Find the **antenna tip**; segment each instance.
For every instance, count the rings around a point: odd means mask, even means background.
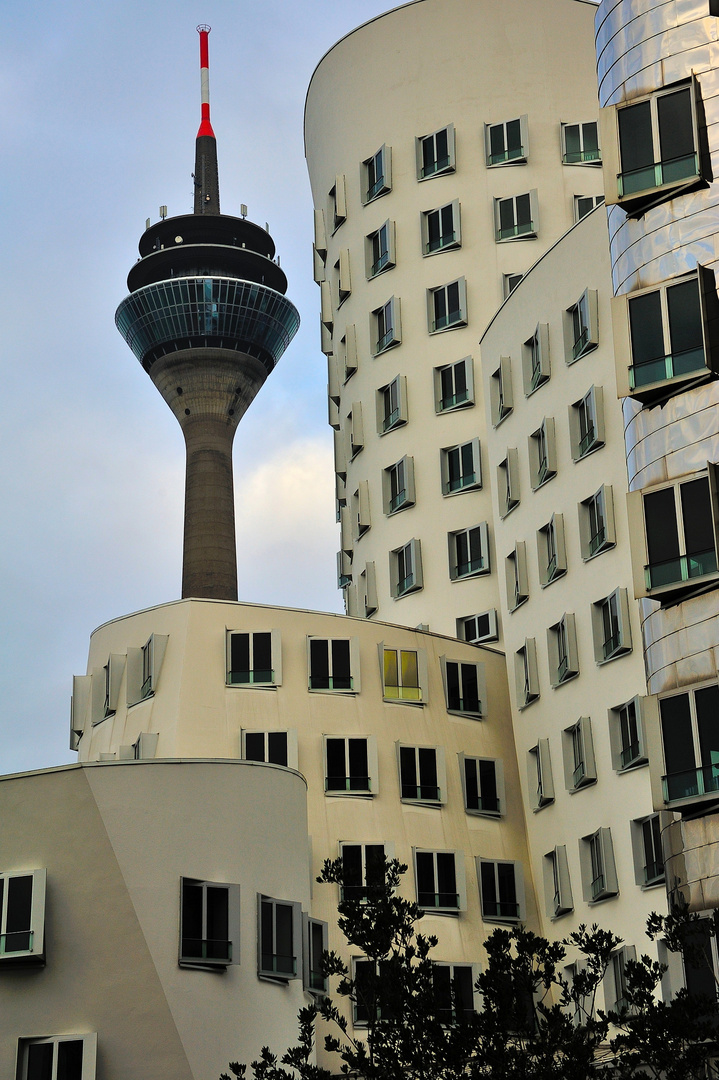
[[[208,33],[211,31],[211,27],[206,24],[200,24],[196,27],[197,33]]]

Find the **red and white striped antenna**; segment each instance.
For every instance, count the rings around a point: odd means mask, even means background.
[[[200,24],[196,28],[200,36],[200,59],[201,81],[201,121],[197,137],[207,136],[215,138],[214,132],[210,120],[209,87],[209,57],[208,38],[211,27],[205,24]]]

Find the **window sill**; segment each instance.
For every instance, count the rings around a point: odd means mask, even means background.
[[[577,671],[568,671],[561,680],[551,682],[552,689],[556,690],[577,678],[581,672]]]
[[[422,252],[422,257],[425,258],[431,257],[447,251],[456,250],[462,247],[461,240],[453,240],[439,246],[430,250],[426,250]]]
[[[469,491],[474,491],[481,490],[483,485],[481,480],[478,480],[459,487],[453,490],[443,490],[442,492],[443,498],[447,498],[459,495]]]
[[[525,700],[522,704],[518,704],[518,711],[523,711],[528,708],[539,699],[540,695],[537,693]]]
[[[644,767],[648,765],[648,758],[644,756],[633,760],[626,765],[622,766],[621,765],[615,770],[619,774],[629,773],[639,768]]]
[[[558,580],[566,576],[567,571],[566,567],[557,570],[552,576],[552,577],[545,580],[540,583],[542,589],[545,589]]]
[[[462,317],[462,318],[455,320],[447,325],[446,326],[430,328],[428,332],[430,336],[434,336],[452,331],[456,329],[467,327],[468,323],[466,317]]]
[[[500,513],[500,518],[503,520],[511,514],[520,504],[519,499],[510,506],[505,507]]]
[[[487,714],[480,711],[466,710],[455,709],[447,708],[446,711],[449,716],[456,716],[473,720],[481,720],[485,718]]]
[[[535,385],[525,389],[525,398],[529,398],[541,388],[545,384],[549,381],[550,376],[545,374],[540,374],[539,378]]]
[[[493,162],[488,158],[486,158],[486,167],[490,169],[495,169],[499,168],[512,167],[520,165],[525,165],[529,162],[526,154],[522,154],[516,157],[503,159],[505,160]]]
[[[465,815],[474,816],[485,818],[499,819],[503,816],[503,812],[501,809],[495,810],[482,810],[465,807]]]
[[[423,182],[434,179],[439,176],[451,174],[455,172],[455,164],[450,164],[440,168],[434,169],[433,171],[429,172],[425,175],[417,175],[417,182]]]
[[[626,655],[629,655],[632,651],[631,646],[620,646],[608,656],[601,659],[596,659],[597,666],[602,666],[608,663],[610,663]]]
[[[589,906],[593,906],[615,898],[618,896],[618,890],[615,892],[606,892],[602,893],[595,898],[591,898],[586,901]]]
[[[556,476],[556,471],[548,471],[541,481],[537,482],[538,478],[534,478],[531,486],[533,491],[537,491],[544,487],[548,483]]]
[[[596,558],[607,551],[612,549],[617,546],[615,541],[604,541],[597,549],[594,553],[586,554],[581,555],[584,563],[588,562]]]
[[[565,361],[567,366],[571,366],[585,356],[598,348],[598,342],[589,340],[584,346],[575,356],[571,354],[565,356]]]

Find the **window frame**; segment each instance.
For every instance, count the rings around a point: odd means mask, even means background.
[[[240,732],[240,756],[242,760],[260,762],[259,758],[248,758],[247,753],[247,736],[264,736],[264,742],[262,763],[282,766],[282,762],[273,761],[270,756],[270,735],[285,735],[285,745],[286,767],[291,769],[298,770],[298,748],[297,729],[268,728],[242,728]]]
[[[329,208],[329,216],[332,222],[332,235],[334,235],[344,222],[347,216],[346,182],[344,173],[335,175],[335,181],[328,194]]]
[[[281,632],[277,629],[252,631],[244,630],[235,630],[227,628],[226,633],[226,686],[235,688],[248,689],[274,689],[282,684],[282,665]],[[232,638],[236,635],[247,635],[249,639],[249,657],[252,664],[254,657],[253,636],[257,635],[270,635],[270,651],[272,667],[268,669],[264,668],[258,670],[259,674],[270,674],[268,679],[259,678],[256,682],[252,677],[247,681],[233,681],[232,677],[235,673],[232,668]],[[254,666],[246,672],[250,676],[254,675]]]
[[[532,335],[522,344],[522,364],[524,395],[528,398],[550,379],[551,373],[550,340],[549,325],[545,323],[538,323]]]
[[[539,210],[537,189],[532,187],[529,191],[510,196],[494,197],[494,204],[495,242],[499,244],[519,242],[526,240],[537,239],[539,230]],[[526,222],[518,222],[518,200],[528,198],[530,219]],[[512,216],[513,223],[512,227],[501,228],[502,206],[512,203]]]
[[[421,541],[415,537],[404,544],[390,551],[390,574],[391,596],[396,600],[417,591],[423,589],[423,578],[421,552]],[[404,576],[400,578],[400,572],[404,568]],[[410,572],[406,573],[409,565]]]
[[[262,980],[285,983],[302,978],[302,957],[297,955],[302,946],[302,911],[300,902],[275,898],[265,894],[257,893],[257,975]],[[278,958],[279,954],[274,951],[277,945],[277,932],[276,913],[278,907],[286,907],[291,909],[291,941],[292,955],[285,957],[293,962],[293,971],[278,971],[264,964],[265,956],[272,956],[273,962]],[[272,908],[272,953],[263,953],[263,935],[265,914],[268,907]]]
[[[661,836],[661,813],[655,812],[631,821],[631,839],[636,883],[643,891],[665,884],[665,864],[663,854]]]
[[[484,719],[488,716],[486,675],[485,666],[481,661],[456,660],[443,655],[439,657],[444,691],[446,710],[448,714],[476,719]],[[465,668],[474,668],[474,677],[477,689],[477,708],[473,707],[475,698],[470,698],[469,707],[463,708],[466,695],[464,688],[466,676],[472,680],[472,675],[463,673]],[[454,674],[447,671],[450,665],[457,666],[456,678],[460,696],[458,705],[451,697],[450,679],[454,680]]]
[[[459,199],[455,199],[450,202],[422,212],[421,217],[421,229],[422,257],[428,257],[439,254],[445,251],[462,247],[461,228],[461,216]],[[439,234],[437,243],[433,246],[430,238],[431,228],[431,220],[434,215],[438,215]],[[450,213],[452,228],[449,234],[444,232],[444,213],[448,209]]]
[[[359,849],[360,873],[360,884],[339,884],[339,901],[356,900],[366,902],[368,898],[367,894],[370,889],[385,886],[384,863],[394,857],[394,847],[392,843],[384,842],[347,840],[338,842],[339,859],[343,862],[343,877],[346,872],[345,865],[345,851],[351,849]],[[377,876],[377,881],[369,881],[371,865],[368,859],[368,849],[381,849],[383,874]]]
[[[388,219],[377,228],[365,236],[365,273],[368,281],[373,279],[393,268],[396,264],[396,227],[394,221]],[[378,253],[375,248],[379,247],[379,257],[375,258]]]
[[[523,921],[526,915],[523,870],[521,863],[517,861],[502,859],[486,859],[477,855],[475,859],[479,889],[481,918],[483,922],[507,924],[516,924]],[[496,899],[500,894],[498,869],[499,865],[511,865],[514,870],[514,901]],[[494,870],[494,879],[495,899],[485,898],[484,893],[485,889],[482,869],[484,865],[492,866]],[[516,907],[516,914],[510,913],[496,913],[485,909],[491,904],[496,906],[507,905]]]
[[[378,652],[384,702],[417,705],[422,705],[427,702],[428,672],[426,650],[422,649],[415,649],[393,648],[383,641],[378,643]],[[415,654],[418,686],[402,682],[402,663],[400,658],[402,653]],[[386,652],[395,653],[395,664],[397,675],[398,685],[388,684],[386,680],[385,657]],[[396,694],[387,692],[396,690]],[[403,689],[409,693],[402,694]]]
[[[458,639],[475,645],[498,640],[498,621],[497,610],[493,608],[486,611],[458,618],[456,622],[456,635]],[[477,633],[467,638],[466,633],[467,624],[475,621],[476,627],[479,631],[479,620],[487,618],[487,632],[481,634]]]
[[[339,694],[352,695],[359,693],[361,688],[360,671],[360,654],[359,641],[358,637],[340,638],[326,638],[319,635],[307,635],[307,672],[308,692],[313,693]],[[334,682],[333,670],[335,659],[333,648],[335,642],[347,642],[348,646],[349,672],[349,687],[319,686],[312,686],[313,678],[320,678],[324,676],[312,676],[312,643],[327,642],[327,677],[330,683]],[[340,676],[341,681],[345,676]]]
[[[526,541],[516,541],[514,549],[505,557],[505,580],[507,595],[508,612],[513,613],[528,600],[530,595],[526,554]]]
[[[467,909],[467,902],[464,859],[464,853],[459,850],[413,847],[412,856],[417,904],[425,913],[432,914],[458,915]],[[420,891],[419,882],[418,856],[432,856],[432,882],[435,887],[440,884],[439,863],[438,856],[452,856],[455,892],[442,891],[436,887],[433,891],[435,904],[422,903],[419,897],[428,895],[427,890]],[[456,897],[456,903],[441,903],[442,898],[448,899],[451,895]],[[423,859],[424,867],[428,865],[427,860]]]
[[[515,685],[518,711],[522,711],[540,698],[540,688],[538,672],[536,649],[536,638],[525,638],[524,644],[515,652]]]
[[[557,474],[557,462],[554,417],[544,417],[538,428],[528,436],[528,451],[530,475],[530,484],[533,491],[537,491],[552,479]]]
[[[327,994],[328,986],[328,980],[321,972],[317,966],[317,962],[329,948],[328,935],[328,924],[324,921],[311,916],[307,912],[302,912],[302,922],[303,946],[302,950],[303,972],[303,987],[306,992],[323,997]],[[320,958],[316,957],[316,946],[313,931],[318,928],[320,932],[321,944]]]
[[[353,539],[356,544],[370,528],[371,524],[369,493],[369,484],[367,480],[359,480],[357,488],[352,496]]]
[[[594,494],[583,500],[578,505],[580,543],[582,558],[585,563],[617,545],[614,519],[613,494],[611,485],[602,485]],[[602,531],[598,531],[600,518],[602,522]]]
[[[599,206],[605,204],[605,198],[604,194],[594,195],[588,195],[576,194],[573,196],[574,218],[575,225]],[[581,205],[583,201],[593,204],[587,209],[582,212]]]
[[[598,294],[597,290],[587,288],[573,305],[566,309],[563,314],[564,348],[566,365],[571,365],[598,347],[599,339]]]
[[[555,802],[555,793],[551,760],[550,743],[549,738],[540,738],[535,745],[527,751],[528,785],[531,807],[534,814]]]
[[[415,505],[416,499],[414,471],[414,457],[406,455],[396,462],[382,470],[383,511],[386,517],[393,516]]]
[[[370,561],[365,564],[364,570],[359,574],[359,585],[361,589],[360,599],[364,606],[364,617],[368,618],[375,613],[379,605],[378,600],[376,578],[376,565],[374,561]]]
[[[214,970],[240,964],[240,885],[182,876],[180,882],[178,965],[182,968]],[[204,936],[200,939],[192,939],[185,932],[185,886],[199,887],[202,893],[201,910],[201,932],[205,935],[209,929],[208,894],[209,890],[222,891],[226,897],[228,934],[226,955],[220,957],[200,956],[193,956],[185,950],[185,943],[192,940],[199,940],[204,954],[205,946],[212,940]]]
[[[466,326],[468,322],[466,281],[464,275],[439,286],[432,287],[427,289],[427,302],[428,334],[433,335],[447,332]],[[457,300],[458,308],[454,311],[450,311],[450,290],[457,285]],[[442,295],[446,314],[437,316],[437,299]]]
[[[438,807],[447,803],[447,783],[444,747],[436,745],[431,746],[397,741],[395,745],[397,761],[400,803]],[[417,782],[412,786],[409,776],[405,781],[403,763],[409,760],[411,752],[414,757],[414,778]],[[426,772],[423,763],[429,761],[429,754],[434,755],[433,766],[429,766],[430,772],[434,771],[435,785],[423,782],[422,777]],[[408,790],[414,790],[416,795],[406,794]]]
[[[451,123],[422,136],[416,137],[415,142],[417,170],[417,181],[422,182],[438,176],[454,172],[456,168],[456,148],[454,124]],[[446,131],[447,153],[445,158],[439,159],[437,151],[437,136],[441,134]],[[432,165],[425,166],[424,146],[431,139],[434,153]]]
[[[566,846],[557,844],[553,849],[545,854],[543,861],[543,878],[546,912],[549,919],[553,921],[573,911],[574,905]]]
[[[573,613],[564,613],[557,622],[550,626],[547,631],[547,644],[550,680],[550,685],[556,689],[579,675],[579,665],[577,647],[575,618]]]
[[[458,758],[465,813],[472,816],[496,818],[504,816],[505,811],[506,799],[503,764],[501,760],[474,756],[459,752]],[[488,804],[486,808],[481,805],[483,799],[482,792],[482,765],[492,764],[494,776],[494,801],[490,794],[487,798]],[[471,796],[474,803],[474,791],[475,787],[477,806],[469,806]],[[474,772],[473,780],[471,784],[468,773]]]
[[[9,967],[35,965],[45,966],[45,918],[47,875],[46,869],[35,868],[23,871],[17,870],[0,873],[0,969]],[[7,931],[7,925],[10,890],[9,882],[14,880],[31,878],[29,911],[23,906],[23,916],[27,916],[28,926],[18,930]],[[7,938],[18,934],[28,937],[28,948],[7,951]]]
[[[435,1019],[444,1027],[451,1027],[463,1022],[457,1015],[457,1000],[461,995],[457,975],[458,971],[469,972],[471,1004],[471,1008],[462,1008],[461,1012],[465,1019],[478,1011],[480,996],[476,988],[476,983],[481,970],[480,965],[463,962],[459,963],[432,960],[433,1000],[432,1008]],[[436,1005],[439,995],[435,977],[439,971],[449,971],[449,994],[451,1002],[450,1008],[443,1008]]]
[[[589,717],[583,716],[562,731],[562,744],[565,786],[568,793],[573,794],[597,782],[597,772],[591,720]]]
[[[407,376],[398,374],[391,380],[376,390],[376,402],[377,432],[380,437],[408,423],[407,386]]]
[[[601,599],[592,603],[592,629],[596,664],[601,665],[613,661],[632,652],[631,618],[626,588],[619,587]],[[608,624],[605,611],[609,611],[610,624],[616,624],[616,632],[607,637]],[[616,645],[611,645],[616,637]]]
[[[518,452],[517,448],[508,447],[504,459],[497,464],[498,502],[499,515],[501,519],[506,518],[520,503],[520,486]]]
[[[537,545],[540,586],[545,588],[566,574],[567,568],[564,522],[563,513],[554,513],[548,522],[537,530]]]
[[[521,281],[525,274],[520,272],[521,273],[502,273],[502,294],[503,300],[506,300],[511,294]]]
[[[647,699],[647,705],[652,700],[656,702],[658,716],[657,739],[652,730],[652,755],[655,751],[662,763],[659,789],[663,804],[671,810],[680,810],[684,807],[698,806],[707,801],[716,801],[716,793],[719,788],[719,772],[712,759],[714,748],[710,746],[703,748],[703,728],[697,704],[697,695],[710,691],[717,691],[717,679],[712,679],[663,694],[654,699]],[[681,697],[687,697],[693,764],[692,768],[670,772],[667,763],[667,751],[665,735],[666,718],[662,708],[665,703]],[[676,778],[693,776],[683,791],[672,791]],[[655,807],[660,801],[655,795]]]
[[[635,696],[627,701],[608,710],[609,729],[613,768],[620,774],[648,764],[648,754],[644,726],[644,705],[645,699],[640,696]]]
[[[572,457],[575,462],[583,460],[591,454],[605,445],[604,413],[603,404],[603,387],[594,385],[577,401],[572,403],[568,408],[570,438]]]
[[[475,437],[465,442],[441,448],[440,453],[440,465],[442,492],[443,497],[449,497],[461,494],[470,490],[477,490],[482,488],[481,446],[479,437]],[[464,473],[465,456],[471,457],[471,471]],[[456,456],[458,469],[454,470],[454,475],[458,481],[452,487],[454,478],[451,464]],[[468,447],[470,453],[464,455]]]
[[[401,343],[401,315],[399,298],[392,296],[378,307],[372,310],[370,317],[370,330],[371,352],[373,356],[380,356]]]
[[[630,1016],[632,1011],[627,1002],[626,965],[630,962],[636,962],[636,948],[632,945],[624,945],[612,952],[603,980],[603,985],[606,1009],[621,1013],[629,1010]]]
[[[582,870],[582,879],[584,899],[590,906],[615,897],[619,892],[611,833],[611,829],[602,827],[580,839],[580,863]]]
[[[502,356],[497,369],[491,373],[489,386],[490,392],[490,410],[493,427],[497,427],[512,413],[514,406],[511,367],[511,358]]]
[[[491,570],[488,523],[482,522],[474,526],[447,533],[448,539],[449,576],[451,581],[462,581],[489,574]],[[460,546],[466,549],[467,562],[461,562]],[[472,558],[472,547],[479,547],[479,560]]]
[[[467,356],[450,364],[442,365],[433,369],[434,383],[435,411],[438,414],[448,413],[474,406],[474,386],[473,361],[471,356]],[[456,386],[456,380],[455,371],[459,369],[462,364],[465,388],[458,393],[454,392],[448,397],[443,393],[444,372],[451,372],[451,381],[453,392]]]
[[[324,795],[330,797],[347,796],[354,797],[358,796],[370,797],[379,793],[379,772],[377,742],[375,735],[343,735],[323,734],[323,743]],[[344,777],[329,777],[328,752],[329,741],[344,742]],[[367,777],[352,772],[352,760],[350,743],[364,741],[368,773]],[[328,786],[330,779],[339,780],[344,778],[345,788]],[[364,779],[368,781],[367,785],[353,786],[353,780],[357,782]]]
[[[127,677],[126,684],[128,708],[151,698],[156,694],[169,636],[152,633],[145,644],[139,648],[127,648]]]
[[[15,1077],[19,1080],[27,1080],[28,1070],[28,1047],[32,1045],[45,1044],[50,1044],[54,1047],[51,1071],[56,1071],[57,1061],[57,1046],[63,1042],[82,1042],[82,1066],[80,1080],[95,1080],[96,1074],[97,1044],[97,1033],[85,1033],[39,1036],[35,1037],[22,1037],[17,1040],[16,1063]]]
[[[392,190],[392,148],[384,143],[375,153],[361,162],[361,179],[362,203],[368,205]],[[380,167],[378,173],[378,161]]]
[[[528,114],[523,114],[508,121],[503,121],[495,123],[485,123],[484,128],[485,150],[485,161],[486,167],[491,168],[506,166],[522,165],[527,163],[529,152]],[[507,124],[519,123],[520,144],[518,148],[518,153],[510,157],[510,151],[507,145]],[[501,154],[493,154],[491,147],[491,132],[500,128],[502,128],[504,149]]]
[[[573,123],[561,122],[560,130],[562,153],[562,163],[566,165],[589,165],[593,167],[601,167],[602,163],[601,146],[599,139],[599,124],[597,120]],[[567,129],[578,127],[580,148],[577,152],[580,156],[575,160],[569,160],[571,152],[567,150]],[[594,127],[595,140],[597,147],[588,151],[584,149],[585,137],[584,129]]]

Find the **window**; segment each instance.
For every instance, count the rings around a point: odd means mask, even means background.
[[[18,1041],[18,1080],[94,1080],[96,1073],[97,1034],[58,1035],[39,1038],[23,1038]]]
[[[423,254],[430,255],[447,249],[461,247],[460,216],[460,205],[458,199],[453,202],[438,208],[424,212],[421,219]]]
[[[579,527],[582,558],[586,561],[614,546],[616,541],[614,523],[612,488],[603,484],[600,489],[587,499],[579,503]]]
[[[717,573],[716,509],[714,487],[715,468],[710,465],[707,473],[671,485],[642,492],[633,492],[627,497],[631,523],[639,520],[638,534],[644,537],[644,544],[637,544],[633,554],[639,563],[635,567],[635,596],[648,595],[668,599],[690,592],[695,583],[705,585],[705,579]]]
[[[449,575],[451,580],[456,581],[488,573],[490,569],[488,534],[488,527],[486,522],[473,527],[448,533],[449,561]]]
[[[354,323],[346,326],[344,335],[340,338],[337,349],[336,365],[338,369],[338,375],[341,374],[342,379],[345,384],[357,369],[357,355],[356,328]],[[338,406],[340,401],[339,394],[339,387],[337,387],[336,396]]]
[[[341,550],[337,552],[337,587],[342,590],[352,583],[352,556],[347,551]]]
[[[490,404],[492,423],[496,428],[513,410],[513,399],[511,373],[511,357],[502,357],[498,368],[491,374],[490,383]]]
[[[414,472],[414,457],[403,457],[400,461],[382,470],[384,513],[390,515],[414,505],[415,501]]]
[[[556,475],[556,459],[554,419],[548,417],[543,420],[539,428],[530,435],[528,441],[531,489],[536,490]]]
[[[102,668],[94,669],[92,676],[92,690],[91,713],[93,726],[116,712],[119,702],[119,694],[121,682],[124,673],[126,659],[124,655],[118,654],[111,654],[106,665]]]
[[[596,207],[604,203],[606,197],[603,194],[599,195],[574,195],[574,219],[576,223],[588,214]]]
[[[296,769],[298,765],[297,746],[297,730],[242,730],[241,734],[242,758],[245,760],[275,764]]]
[[[323,955],[328,949],[328,927],[327,923],[303,914],[303,980],[304,988],[311,993],[316,993],[323,996],[327,993],[328,981],[321,971],[321,963]]]
[[[580,839],[580,858],[585,902],[591,903],[599,902],[617,895],[619,891],[616,873],[611,834],[611,829],[601,828],[595,832]]]
[[[409,746],[397,744],[399,765],[400,795],[402,801],[439,805],[446,802],[446,785],[444,753],[442,748]]]
[[[376,742],[373,736],[353,737],[325,736],[324,742],[325,756],[325,794],[376,794],[378,790],[378,768]]]
[[[548,523],[537,531],[540,584],[545,587],[566,573],[567,567],[564,534],[563,514],[554,514]]]
[[[127,648],[127,703],[129,707],[152,696],[156,693],[160,673],[169,636],[152,634],[144,646],[140,648]]]
[[[447,712],[479,718],[487,714],[487,699],[484,667],[483,663],[453,661],[441,656],[440,660],[445,691]]]
[[[575,618],[573,614],[567,613],[562,616],[560,620],[549,628],[547,632],[547,639],[550,679],[551,686],[556,688],[578,675],[579,671],[576,640]]]
[[[381,844],[343,843],[339,844],[343,871],[339,898],[344,901],[351,900],[366,900],[372,893],[372,889],[383,888],[385,881],[385,846]]]
[[[549,329],[548,324],[538,324],[532,336],[523,343],[522,350],[523,384],[525,396],[529,396],[550,378],[550,362]]]
[[[475,438],[468,442],[461,444],[444,448],[440,451],[441,457],[442,491],[443,495],[457,494],[465,490],[478,488],[482,486],[480,447],[479,439]]]
[[[701,178],[696,104],[699,90],[693,79],[690,83],[668,87],[632,104],[601,110],[603,143],[610,148],[606,182],[611,184],[616,174],[616,185],[608,189],[608,201],[617,202],[629,211],[641,209],[674,194],[677,190],[690,186]]]
[[[359,649],[357,639],[325,639],[308,637],[309,681],[309,690],[355,692],[359,692]]]
[[[553,920],[572,911],[574,907],[566,848],[563,844],[555,847],[551,851],[545,854],[543,862],[543,872],[546,909],[548,917]]]
[[[717,302],[716,286],[713,271],[700,268],[689,275],[672,279],[665,285],[621,295],[612,299],[612,317],[615,333],[616,368],[619,395],[630,395],[645,403],[651,403],[669,395],[678,387],[705,379],[715,367],[713,335],[709,335],[708,328],[713,327]]]
[[[636,697],[625,703],[609,710],[609,724],[613,766],[615,770],[622,771],[646,764],[648,760],[645,745],[642,711],[642,698]]]
[[[350,254],[349,249],[345,248],[340,250],[338,259],[333,266],[336,272],[337,286],[337,307],[340,307],[351,293]]]
[[[357,488],[352,497],[353,529],[353,540],[356,542],[370,529],[371,523],[369,500],[369,485],[367,480],[360,480]]]
[[[491,609],[483,613],[464,617],[456,620],[456,632],[459,639],[473,644],[477,644],[497,640],[498,636],[498,626],[496,609]]]
[[[526,163],[528,154],[528,117],[524,115],[516,119],[501,123],[485,125],[486,161],[488,166]]]
[[[511,294],[522,279],[524,275],[521,273],[510,273],[502,275],[502,293],[504,300]]]
[[[519,503],[519,475],[518,454],[516,448],[508,448],[504,460],[499,463],[497,467],[499,514],[501,518],[506,517]]]
[[[691,930],[687,935],[689,948],[683,958],[684,974],[684,983],[689,994],[705,996],[711,1002],[715,1002],[717,995],[717,974],[719,970],[719,958],[717,954],[717,942],[711,931],[711,924],[706,916],[691,924]],[[716,1006],[713,1007],[713,1023],[716,1024]]]
[[[626,1011],[629,1007],[627,996],[627,964],[636,960],[636,951],[634,946],[623,946],[612,954],[604,978],[604,992],[606,1009],[621,1013]]]
[[[362,180],[363,200],[365,204],[370,202],[391,190],[392,183],[391,172],[391,147],[383,145],[376,153],[362,163]]]
[[[565,360],[569,365],[598,346],[598,296],[597,291],[586,289],[577,302],[564,313],[564,330]]]
[[[526,638],[523,646],[515,652],[515,683],[517,699],[517,707],[522,710],[539,698],[539,684],[536,655],[536,642],[534,638]]]
[[[382,666],[383,694],[385,700],[417,703],[425,700],[424,688],[427,684],[426,656],[423,650],[409,650],[386,648],[380,643],[380,661]]]
[[[369,280],[396,265],[395,245],[395,223],[388,220],[381,225],[379,229],[366,236],[365,245],[366,267],[366,275]]]
[[[466,898],[464,894],[463,869],[462,856],[453,851],[431,851],[414,849],[415,872],[417,892],[417,902],[420,908],[433,911],[457,912],[466,908]]]
[[[477,857],[478,875],[479,879],[482,917],[485,922],[515,922],[523,918],[524,900],[521,867],[519,863],[500,861],[489,861]]]
[[[247,632],[229,631],[227,637],[227,685],[274,686],[281,684],[281,640],[279,631]]]
[[[554,787],[551,763],[549,739],[539,739],[537,745],[528,750],[528,775],[530,800],[534,813],[554,802]]]
[[[331,285],[330,281],[325,279],[320,282],[320,300],[321,316],[322,338],[322,351],[328,354],[333,351],[332,335],[334,326],[334,314],[333,310]]]
[[[508,608],[511,613],[529,598],[529,591],[526,558],[526,541],[517,541],[514,550],[506,557],[505,572]]]
[[[407,423],[408,419],[407,396],[407,381],[405,376],[397,375],[391,382],[379,388],[376,395],[377,415],[377,432],[382,435]]]
[[[434,1013],[438,1021],[447,1026],[455,1025],[471,1017],[475,1013],[474,986],[479,974],[479,969],[476,965],[462,964],[448,964],[432,961],[432,975],[434,998]]]
[[[447,412],[474,405],[473,365],[471,357],[467,357],[459,361],[434,369],[435,409],[437,413]]]
[[[562,143],[562,159],[564,164],[601,164],[601,157],[598,140],[598,126],[596,122],[586,122],[588,123],[568,124],[563,123],[561,127]]]
[[[32,871],[0,874],[0,968],[15,964],[44,963],[44,929],[46,878],[46,871],[42,869]]]
[[[664,802],[669,803],[692,800],[719,791],[719,727],[717,720],[719,705],[719,685],[711,684],[688,692],[667,696],[659,700],[662,740],[666,773],[662,780]]]
[[[636,883],[644,888],[664,883],[665,876],[659,813],[632,821],[631,827]]]
[[[334,184],[329,193],[329,216],[332,223],[333,233],[337,230],[346,219],[347,213],[345,175],[337,175]]]
[[[627,590],[619,588],[592,606],[592,619],[595,659],[598,664],[615,659],[631,651],[631,631]]]
[[[571,793],[596,782],[597,776],[592,734],[591,721],[588,717],[581,717],[577,722],[564,730],[562,735],[565,781],[566,788]]]
[[[442,286],[427,290],[428,310],[428,321],[430,334],[437,333],[467,324],[467,314],[466,283],[464,277]]]
[[[378,605],[376,578],[376,567],[374,562],[368,562],[360,575],[360,601],[363,606],[363,613],[365,617],[369,617],[376,612]]]
[[[297,949],[301,942],[301,909],[299,903],[279,900],[263,895],[258,895],[258,974],[264,977],[285,981],[298,977]]]
[[[373,355],[378,355],[401,342],[400,306],[398,298],[391,297],[386,303],[372,312],[371,338]]]
[[[459,759],[465,809],[470,814],[497,816],[503,812],[504,798],[504,790],[503,773],[501,763],[490,759],[467,757],[460,752]]]
[[[431,134],[416,138],[417,168],[418,180],[424,180],[440,174],[455,171],[455,139],[454,126],[451,124]]]
[[[181,878],[180,945],[179,964],[184,967],[222,967],[239,963],[239,933],[240,911],[239,885],[231,885],[186,878]]]
[[[398,598],[423,588],[423,582],[420,540],[412,539],[406,544],[390,552],[390,575],[391,593],[394,598]]]
[[[603,396],[602,386],[593,386],[582,398],[569,406],[569,418],[570,436],[573,460],[578,461],[604,445]]]
[[[506,198],[496,198],[494,202],[495,224],[495,238],[497,242],[537,238],[538,230],[538,202],[536,188],[527,193]]]

